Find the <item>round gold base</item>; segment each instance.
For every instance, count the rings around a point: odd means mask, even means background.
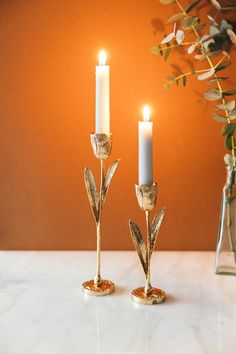
[[[154,288],[153,287],[151,291],[149,294],[145,294],[145,289],[144,287],[140,287],[135,289],[132,291],[132,300],[140,304],[148,304],[146,305],[158,304],[164,302],[165,300],[166,295],[164,291],[160,289]]]
[[[104,280],[102,279],[99,286],[97,286],[94,282],[94,280],[90,280],[83,283],[82,285],[83,291],[86,295],[99,296],[103,296],[111,294],[114,291],[115,287],[114,283],[108,280]]]

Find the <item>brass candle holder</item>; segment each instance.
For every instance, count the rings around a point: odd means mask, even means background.
[[[85,184],[90,205],[92,210],[96,225],[97,247],[97,271],[93,280],[86,281],[81,285],[85,294],[100,296],[107,295],[113,292],[115,287],[113,282],[101,278],[101,263],[100,259],[101,247],[101,223],[103,207],[107,193],[109,189],[112,178],[119,164],[119,160],[115,160],[108,170],[106,175],[105,172],[105,160],[110,156],[112,145],[112,134],[107,135],[105,134],[91,134],[90,137],[91,143],[95,157],[100,160],[100,191],[98,191],[93,174],[90,169],[86,167],[84,173]]]
[[[152,222],[150,220],[150,211],[153,210],[156,204],[157,194],[157,184],[153,183],[154,184],[149,184],[135,185],[136,189],[136,194],[139,206],[145,213],[146,220],[147,240],[146,245],[141,232],[137,224],[136,224],[131,220],[129,220],[129,227],[132,239],[133,239],[134,245],[140,259],[145,275],[146,279],[146,283],[145,287],[141,287],[137,288],[132,291],[132,299],[136,302],[142,304],[155,304],[162,303],[165,299],[166,296],[164,291],[160,289],[151,286],[150,277],[150,263],[152,254],[155,247],[156,242],[160,227],[164,218],[166,209],[162,208],[155,216]]]

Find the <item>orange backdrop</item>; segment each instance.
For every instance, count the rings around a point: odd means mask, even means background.
[[[163,92],[163,82],[176,63],[188,69],[186,56],[172,55],[167,62],[150,54],[150,47],[162,40],[164,30],[163,21],[173,13],[173,6],[163,6],[157,0],[81,1],[51,0],[0,1],[0,72],[0,122],[0,249],[94,249],[96,245],[95,238],[95,226],[88,202],[83,180],[83,168],[88,165],[99,179],[99,164],[93,155],[88,136],[94,130],[95,104],[95,68],[98,50],[105,47],[109,54],[109,64],[111,68],[111,130],[113,134],[113,152],[109,162],[121,156],[122,161],[112,183],[105,206],[103,224],[103,249],[133,249],[128,227],[128,219],[132,218],[144,227],[144,216],[137,204],[133,185],[137,182],[137,130],[142,104],[148,102],[153,106],[154,138],[154,177],[159,186],[158,207],[167,206],[167,214],[159,239],[159,249],[214,249],[216,243],[222,185],[226,176],[223,161],[224,148],[220,125],[210,117],[211,105],[204,102],[202,98],[205,83],[190,82],[187,88],[174,88],[168,93]],[[235,73],[232,69],[229,73],[232,79],[228,87],[232,87]]]

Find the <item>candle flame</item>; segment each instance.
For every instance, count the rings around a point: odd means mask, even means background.
[[[147,105],[145,105],[143,109],[143,121],[148,122],[150,120],[151,110],[149,106]]]
[[[99,53],[99,65],[105,66],[106,65],[106,61],[107,55],[105,50],[101,50]]]

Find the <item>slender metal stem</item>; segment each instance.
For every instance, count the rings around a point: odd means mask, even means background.
[[[146,219],[147,237],[147,247],[146,254],[147,260],[146,262],[147,266],[146,281],[145,292],[147,296],[151,291],[152,287],[150,281],[150,261],[151,243],[151,235],[150,218],[150,213],[147,209],[145,212]]]
[[[94,280],[96,285],[99,286],[101,282],[101,262],[100,258],[101,248],[101,222],[103,205],[104,189],[104,178],[105,174],[104,172],[105,168],[103,159],[101,159],[100,162],[100,189],[99,196],[98,215],[98,221],[96,225],[97,237],[97,272]]]

